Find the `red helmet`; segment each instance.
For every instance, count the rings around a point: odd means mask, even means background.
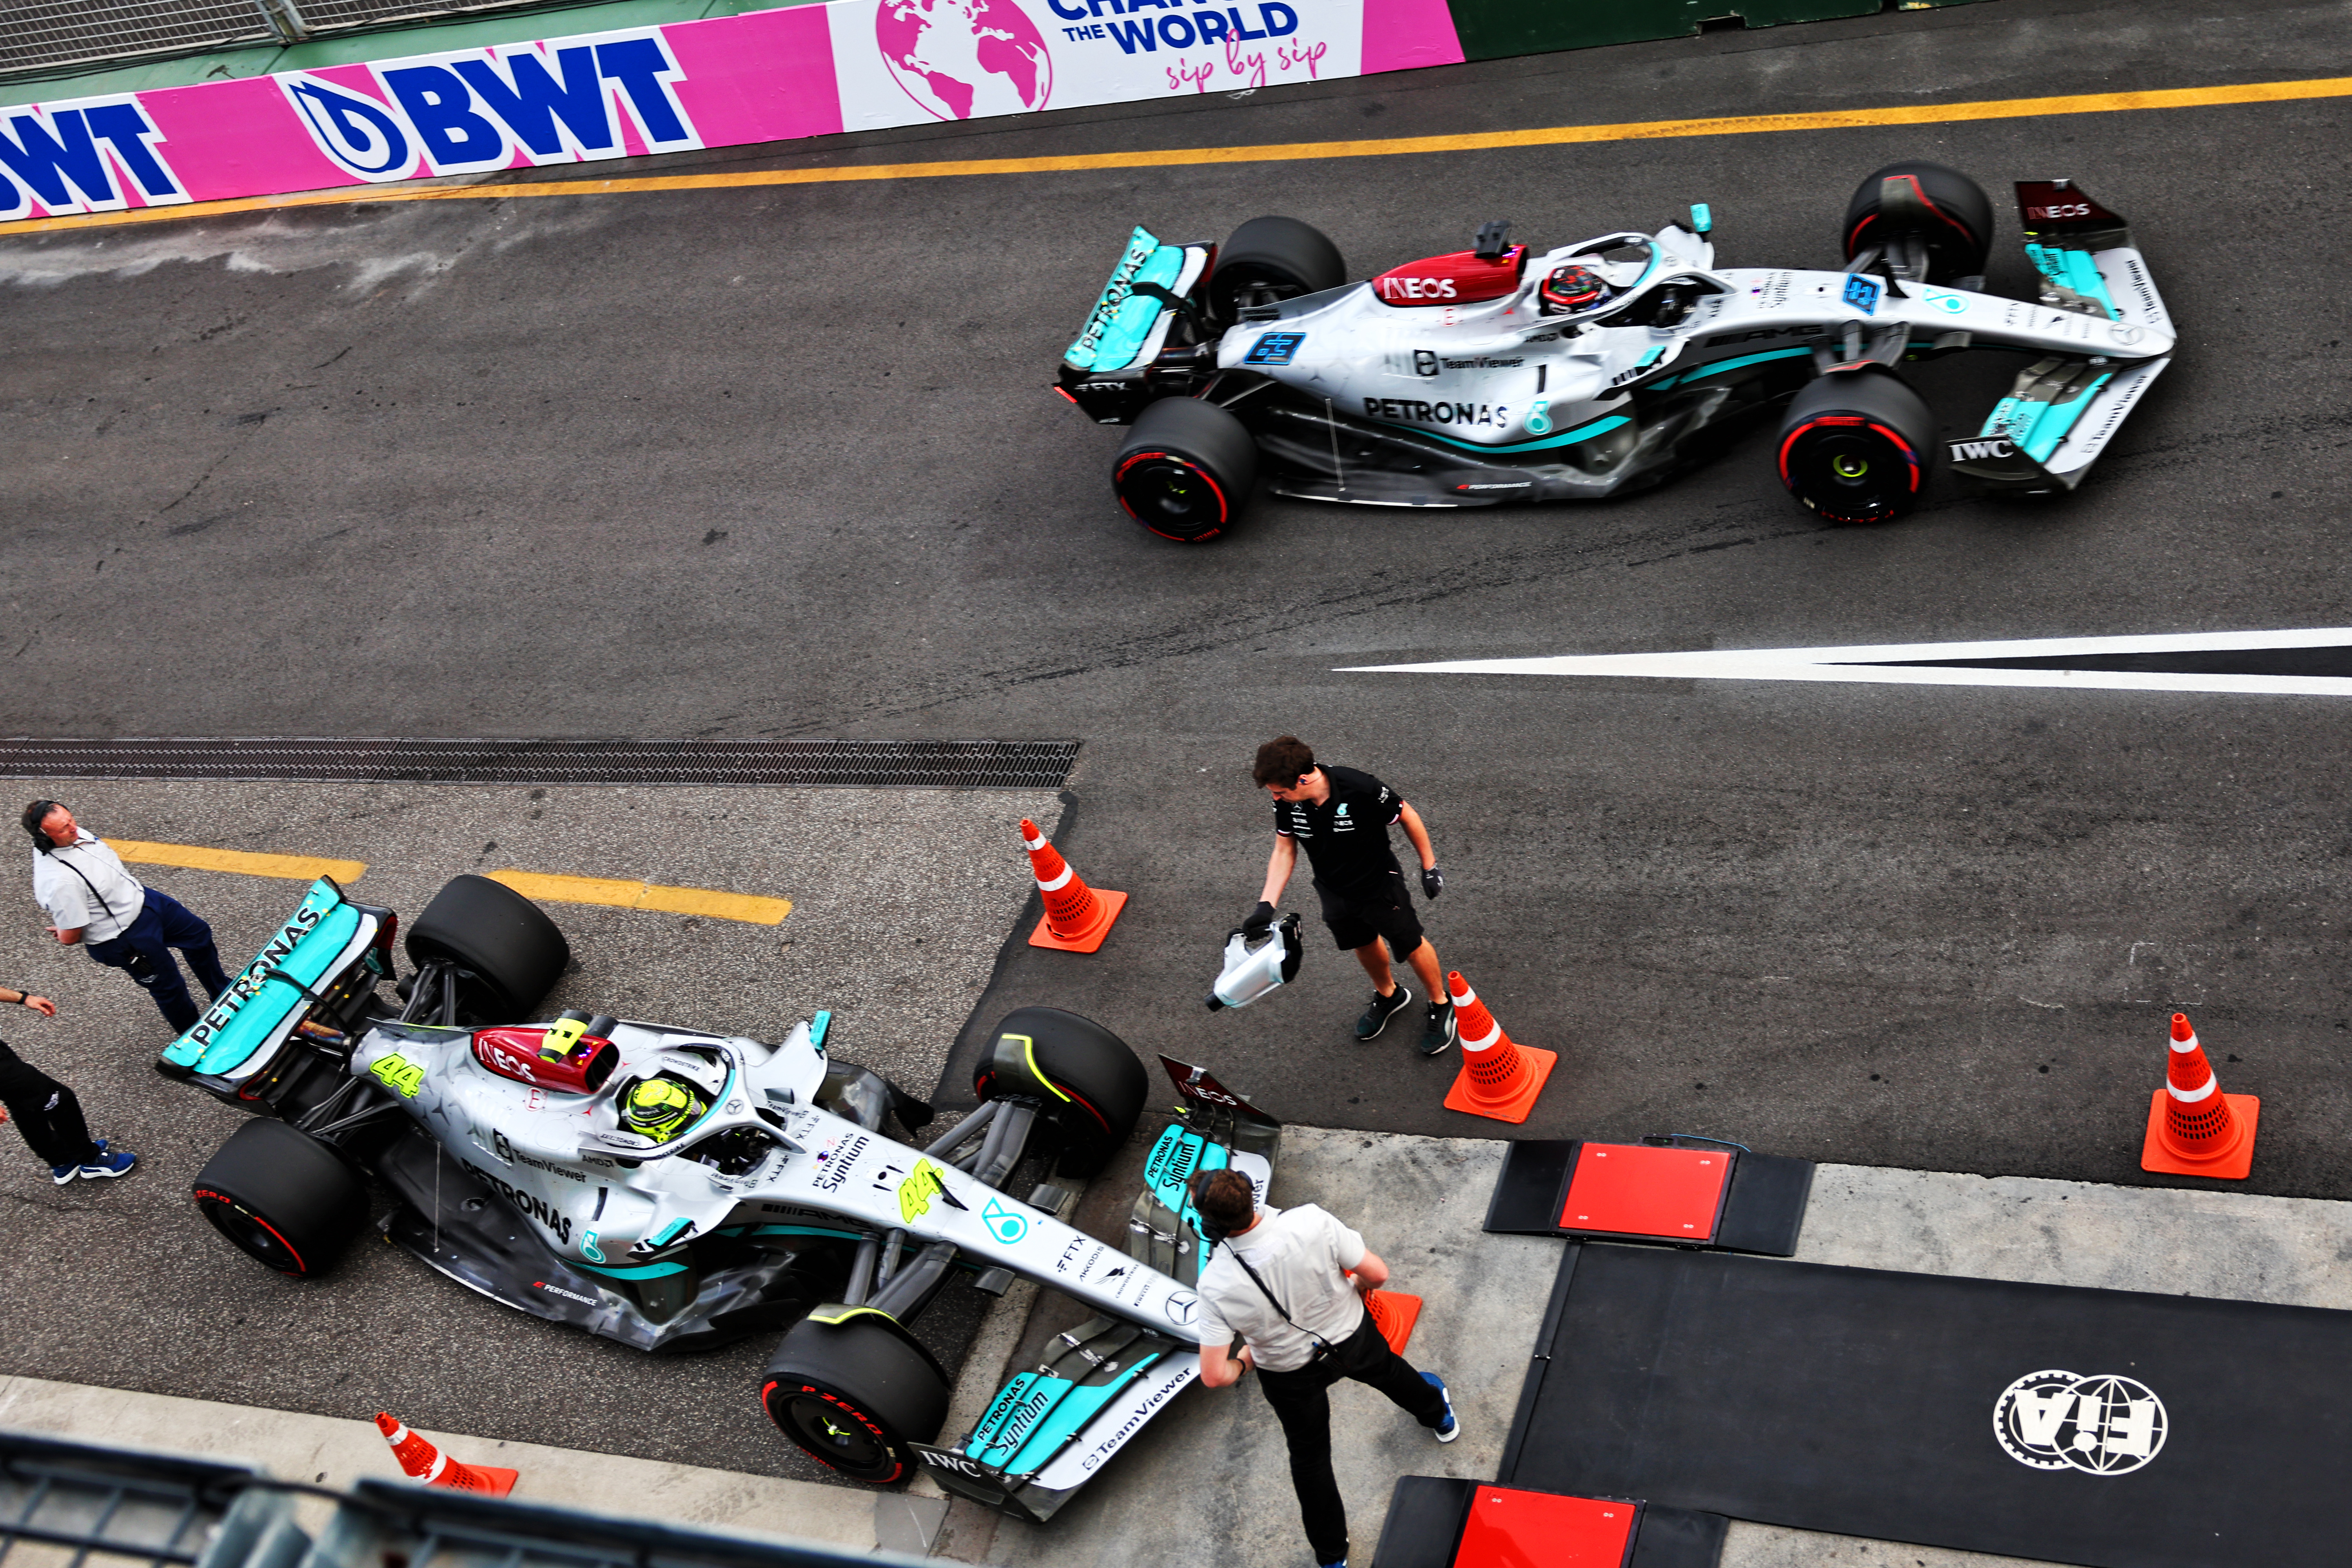
[[[1538,288],[1540,306],[1546,313],[1571,313],[1587,310],[1603,301],[1610,293],[1609,285],[1596,271],[1581,265],[1566,265],[1554,269]]]

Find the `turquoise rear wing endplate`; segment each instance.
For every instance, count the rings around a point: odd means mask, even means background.
[[[314,882],[297,909],[196,1023],[163,1052],[163,1062],[177,1071],[230,1078],[285,1037],[309,1006],[321,980],[344,966],[374,938],[378,921],[345,901],[341,889],[328,877]]]
[[[1166,337],[1172,308],[1153,292],[1138,292],[1139,286],[1182,299],[1198,280],[1208,258],[1207,247],[1164,244],[1139,225],[1090,313],[1079,337],[1066,353],[1066,363],[1080,372],[1105,373],[1131,368],[1155,358]]]

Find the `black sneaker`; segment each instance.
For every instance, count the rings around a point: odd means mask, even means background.
[[[1382,1032],[1390,1019],[1407,1006],[1413,998],[1410,989],[1400,983],[1394,991],[1385,996],[1376,994],[1370,1005],[1355,1025],[1355,1035],[1359,1041],[1371,1041]]]
[[[1457,1037],[1457,1028],[1454,1006],[1450,1003],[1431,1005],[1427,1010],[1427,1023],[1418,1049],[1427,1058],[1440,1055],[1454,1043]]]

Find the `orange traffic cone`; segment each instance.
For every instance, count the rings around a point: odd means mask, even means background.
[[[1526,1121],[1557,1060],[1557,1053],[1513,1043],[1458,972],[1449,972],[1448,981],[1464,1060],[1462,1069],[1443,1102],[1446,1108],[1516,1123]]]
[[[453,1460],[437,1450],[435,1446],[384,1412],[377,1412],[375,1421],[406,1475],[432,1486],[504,1496],[511,1492],[519,1478],[516,1469],[472,1466]]]
[[[2250,1172],[2261,1102],[2257,1096],[2224,1094],[2186,1015],[2177,1013],[2172,1016],[2169,1061],[2166,1085],[2152,1097],[2141,1163],[2147,1171],[2238,1180],[2245,1179]]]
[[[1377,1330],[1394,1352],[1402,1355],[1423,1307],[1423,1298],[1380,1289],[1365,1294],[1365,1304]]]
[[[1092,888],[1069,867],[1030,819],[1023,818],[1021,827],[1045,909],[1045,916],[1030,938],[1030,945],[1082,952],[1098,951],[1129,897],[1127,893]]]

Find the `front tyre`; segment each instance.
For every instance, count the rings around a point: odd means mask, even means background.
[[[206,1219],[230,1242],[266,1267],[293,1279],[313,1278],[324,1272],[367,1224],[370,1205],[362,1180],[331,1148],[282,1121],[257,1118],[240,1126],[201,1171],[194,1183],[193,1198]]]
[[[939,1365],[878,1314],[862,1313],[830,1322],[806,1317],[789,1331],[770,1363],[762,1392],[763,1408],[786,1436],[812,1457],[851,1479],[884,1486],[906,1479],[917,1463],[910,1444],[931,1441],[945,1421],[952,1388]]]
[[[1912,510],[1925,488],[1934,450],[1935,418],[1923,399],[1890,371],[1875,367],[1822,375],[1799,392],[1788,408],[1778,446],[1778,467],[1782,482],[1796,499],[1826,520],[1847,523],[1885,523]]]
[[[1923,161],[1907,161],[1883,166],[1864,180],[1849,202],[1843,227],[1844,254],[1849,262],[1869,246],[1885,247],[1906,236],[1917,237],[1926,251],[1926,282],[1948,286],[1963,278],[1980,278],[1984,272],[1993,233],[1993,208],[1989,195],[1966,174],[1943,165]],[[1884,210],[1885,179],[1906,181],[1916,199],[1906,200],[1906,212],[1892,215]]]
[[[974,1074],[975,1095],[982,1101],[1005,1100],[1030,1107],[1060,1135],[1060,1173],[1087,1177],[1100,1171],[1129,1138],[1150,1093],[1149,1075],[1136,1055],[1111,1030],[1081,1016],[1052,1007],[1028,1006],[1011,1012],[997,1026],[989,1050]]]
[[[1255,438],[1230,410],[1192,398],[1171,397],[1150,403],[1132,426],[1115,459],[1112,479],[1115,495],[1130,517],[1159,536],[1184,543],[1202,543],[1217,538],[1230,525],[1249,495],[1256,478],[1257,450]]]

